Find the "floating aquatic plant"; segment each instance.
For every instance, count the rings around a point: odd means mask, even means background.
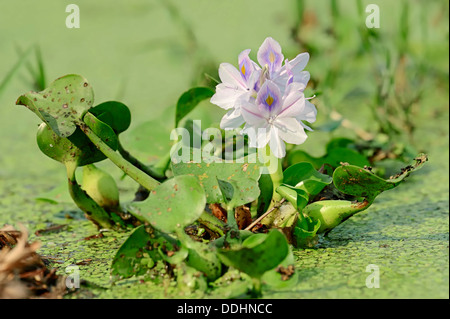
[[[201,289],[205,293],[225,286],[228,279],[233,278],[231,297],[246,294],[261,296],[265,286],[286,287],[296,280],[292,248],[314,247],[318,239],[355,214],[368,208],[382,192],[395,188],[410,174],[423,166],[427,159],[426,154],[419,154],[412,163],[390,179],[382,178],[369,168],[370,161],[355,149],[348,147],[352,141],[336,138],[327,145],[327,154],[317,159],[299,149],[291,149],[292,144],[301,145],[307,138],[305,130],[312,131],[307,123],[315,122],[317,109],[304,94],[310,75],[304,70],[310,56],[303,52],[292,60],[284,59],[280,45],[273,38],[266,38],[257,54],[258,64],[250,59],[250,50],[243,50],[238,58],[238,69],[226,62],[219,66],[220,81],[215,90],[204,87],[195,87],[182,94],[177,103],[173,134],[157,133],[158,123],[146,122],[130,133],[151,150],[158,147],[156,160],[145,164],[127,150],[135,147],[121,144],[120,136],[130,127],[132,116],[129,108],[119,101],[108,101],[95,105],[93,88],[85,78],[79,75],[67,75],[55,80],[43,91],[26,93],[18,98],[17,104],[24,105],[42,120],[37,133],[37,145],[45,155],[63,164],[67,172],[69,193],[75,203],[99,229],[112,228],[131,232],[112,260],[111,274],[114,281],[135,276],[144,276],[158,282],[161,272],[176,281],[182,294]],[[219,137],[212,141],[211,136],[184,118],[201,102],[208,99],[227,111],[215,132]],[[98,168],[95,163],[108,159],[135,181],[141,195],[131,202],[123,202],[114,180],[109,173]],[[241,151],[230,158],[222,153],[230,147]],[[81,184],[77,181],[76,170],[83,166],[83,179]],[[148,144],[142,132],[153,132]],[[229,132],[237,133],[228,140],[221,135]],[[201,139],[198,144],[191,143],[194,134]]]

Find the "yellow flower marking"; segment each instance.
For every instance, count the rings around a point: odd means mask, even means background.
[[[271,63],[274,63],[275,59],[275,56],[273,52],[271,51],[269,55],[269,59]]]
[[[266,97],[266,102],[268,106],[271,106],[274,101],[274,100],[269,94],[267,98]]]

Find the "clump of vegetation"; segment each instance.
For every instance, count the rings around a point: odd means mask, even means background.
[[[45,155],[63,164],[67,173],[69,192],[74,202],[99,229],[109,228],[128,230],[133,229],[113,259],[111,274],[115,281],[142,274],[159,280],[161,273],[175,280],[182,293],[201,290],[207,293],[219,288],[231,279],[235,293],[261,296],[263,284],[278,287],[295,283],[296,277],[291,248],[313,247],[321,233],[325,234],[353,215],[368,208],[379,194],[397,186],[411,173],[421,167],[428,160],[425,154],[418,155],[412,164],[390,179],[384,179],[373,172],[366,157],[347,147],[350,143],[343,139],[330,141],[327,154],[324,158],[305,161],[305,155],[285,148],[285,142],[300,144],[307,138],[304,121],[314,122],[316,109],[303,93],[310,74],[303,70],[309,57],[303,54],[282,66],[281,48],[275,40],[268,38],[257,53],[261,68],[250,60],[246,51],[240,54],[240,72],[229,64],[222,64],[218,72],[222,80],[215,91],[206,87],[195,87],[183,94],[178,100],[171,146],[167,136],[159,141],[173,147],[156,164],[146,165],[128,152],[120,142],[120,135],[130,127],[131,113],[127,106],[118,101],[109,101],[94,106],[94,91],[88,80],[79,75],[66,75],[54,81],[44,91],[26,93],[18,98],[17,103],[25,106],[42,120],[37,133],[37,145]],[[193,121],[186,121],[183,128],[178,125],[205,98],[228,110],[219,128],[199,132]],[[141,195],[131,202],[122,202],[115,181],[108,173],[97,168],[94,164],[108,158],[127,175],[136,181]],[[80,185],[76,177],[76,169],[83,166],[83,180]],[[237,131],[245,121],[245,138]]]

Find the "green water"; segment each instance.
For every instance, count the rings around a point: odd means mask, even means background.
[[[134,126],[147,119],[159,117],[191,85],[196,73],[196,62],[204,57],[211,58],[216,67],[221,62],[237,63],[237,56],[244,48],[252,48],[253,55],[266,36],[273,36],[282,44],[286,57],[293,58],[298,52],[289,35],[289,27],[295,20],[292,1],[279,1],[274,9],[272,1],[181,1],[173,1],[193,30],[198,42],[198,49],[192,54],[181,23],[176,23],[159,1],[133,1],[113,6],[108,1],[78,1],[81,11],[81,28],[77,30],[65,28],[65,5],[49,1],[28,1],[1,3],[0,11],[0,81],[17,60],[16,45],[23,49],[33,44],[40,44],[48,81],[70,72],[82,74],[93,84],[97,103],[111,99],[119,99],[131,107]],[[449,298],[449,176],[448,77],[444,83],[431,79],[426,85],[421,104],[415,114],[416,129],[414,142],[417,149],[428,153],[430,159],[424,168],[413,175],[402,186],[380,195],[369,209],[353,217],[335,229],[313,249],[294,251],[299,281],[294,289],[273,291],[266,290],[263,298]],[[94,298],[166,298],[179,297],[173,287],[130,279],[111,286],[109,276],[110,262],[115,251],[126,237],[126,233],[106,232],[103,238],[84,240],[88,236],[98,234],[96,228],[82,217],[71,202],[54,205],[34,200],[36,196],[51,189],[65,180],[65,168],[41,154],[35,142],[35,131],[39,120],[25,108],[13,105],[17,97],[33,88],[25,81],[27,74],[23,67],[0,97],[0,224],[22,224],[29,229],[31,239],[42,241],[40,252],[63,274],[66,266],[80,262],[81,278],[92,284],[71,296]],[[352,41],[346,41],[341,46],[317,56],[312,56],[307,69],[313,74],[324,74],[328,65],[325,61],[331,56],[342,65],[341,79],[327,94],[342,114],[371,128],[370,114],[367,110],[367,97],[355,97],[350,104],[340,98],[353,85],[359,85],[369,92],[374,90],[370,84],[370,62],[365,59],[355,62],[354,69],[346,68],[345,51]],[[449,28],[439,24],[424,38],[417,24],[411,24],[411,45],[415,51],[432,51],[430,63],[448,75],[448,41],[443,43]],[[111,163],[101,163],[117,178],[124,201],[132,199],[136,185],[129,179],[119,180],[121,173]],[[315,155],[322,155],[328,134],[314,131],[303,147]],[[378,265],[380,273],[380,288],[366,288],[366,267],[371,264]],[[328,5],[309,3],[311,11],[315,9],[320,23],[330,24]],[[61,232],[35,236],[35,231],[56,224],[68,224]],[[392,16],[399,15],[399,6],[386,1],[379,1],[381,10]],[[213,120],[221,119],[223,112],[207,102],[199,107],[211,110],[206,115]],[[382,15],[386,33],[394,32],[387,26],[395,20]],[[427,13],[435,20],[440,9],[432,6]],[[324,119],[323,110],[319,108],[318,122]],[[342,129],[333,134],[352,135]],[[417,17],[422,8],[410,9]]]

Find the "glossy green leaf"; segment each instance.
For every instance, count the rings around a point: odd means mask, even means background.
[[[319,232],[321,225],[320,219],[313,219],[308,216],[303,216],[302,221],[299,220],[298,224],[294,227],[292,235],[293,239],[292,242],[295,247],[300,248],[310,248],[314,246],[317,242],[317,238],[316,234]]]
[[[151,192],[149,197],[144,201],[130,204],[130,211],[138,218],[148,222],[154,227],[164,232],[171,233],[181,230],[198,219],[204,210],[206,202],[205,194],[197,179],[191,176],[184,175],[177,176],[166,181],[158,186]]]
[[[337,168],[333,174],[333,181],[336,188],[340,191],[346,194],[358,197],[363,197],[374,198],[383,191],[391,189],[395,187],[396,184],[390,183],[367,170],[357,166],[351,165],[345,165]]]
[[[94,99],[94,94],[91,86],[84,77],[72,74],[64,76],[52,82],[48,88],[40,92],[29,92],[19,97],[16,104],[25,106],[32,111],[54,131],[59,137],[67,137],[73,134],[77,128],[77,122],[80,122],[84,115],[92,106]]]
[[[113,129],[116,134],[119,134],[123,132],[128,129],[131,123],[131,113],[128,107],[124,104],[120,102],[114,101],[107,101],[89,109],[89,112],[93,114],[95,117],[108,125]]]
[[[235,205],[237,206],[245,204],[257,199],[260,193],[257,182],[260,176],[260,172],[259,165],[251,163],[227,163],[223,162],[199,163],[172,163],[173,172],[175,176],[182,175],[191,175],[196,177],[206,192],[206,198],[208,203],[225,203],[224,197],[218,183],[218,180],[229,181],[234,180],[238,188],[235,191]]]
[[[230,180],[226,181],[218,179],[218,184],[222,194],[224,202],[230,204],[234,202],[235,200],[235,193],[237,196],[237,192],[234,190],[238,190],[238,186],[234,180]]]
[[[314,202],[306,206],[303,210],[303,214],[310,217],[314,221],[320,221],[320,226],[316,233],[323,233],[329,231],[353,215],[361,211],[366,209],[370,206],[371,202],[354,202],[343,200],[324,200],[320,201]]]
[[[283,184],[277,188],[277,193],[278,193],[284,198],[290,202],[300,213],[304,207],[308,204],[309,198],[308,193],[304,190],[300,188],[296,188],[289,185]]]
[[[215,93],[212,89],[205,87],[196,87],[198,88],[193,88],[183,93],[180,97],[177,103],[175,119],[175,127],[177,127],[181,120],[189,113],[202,101],[211,97]]]
[[[285,259],[289,252],[289,247],[285,237],[279,230],[271,230],[266,234],[256,234],[246,239],[240,248],[234,249],[219,249],[218,252],[220,258],[224,264],[244,272],[253,278],[260,278],[266,272],[276,267]]]
[[[67,138],[58,136],[46,123],[42,123],[38,128],[37,137],[37,143],[40,149],[44,154],[53,159],[62,163],[69,162],[76,162],[78,166],[82,166],[100,161],[106,158],[78,127],[73,134]],[[101,139],[113,149],[117,149],[117,137],[113,130],[110,127],[103,123],[98,122],[94,127],[93,130]]]
[[[332,178],[328,175],[322,174],[317,171],[316,170],[311,163],[306,162],[302,162],[293,165],[287,168],[283,173],[283,183],[305,191],[311,197],[317,195],[324,187],[332,182]]]

